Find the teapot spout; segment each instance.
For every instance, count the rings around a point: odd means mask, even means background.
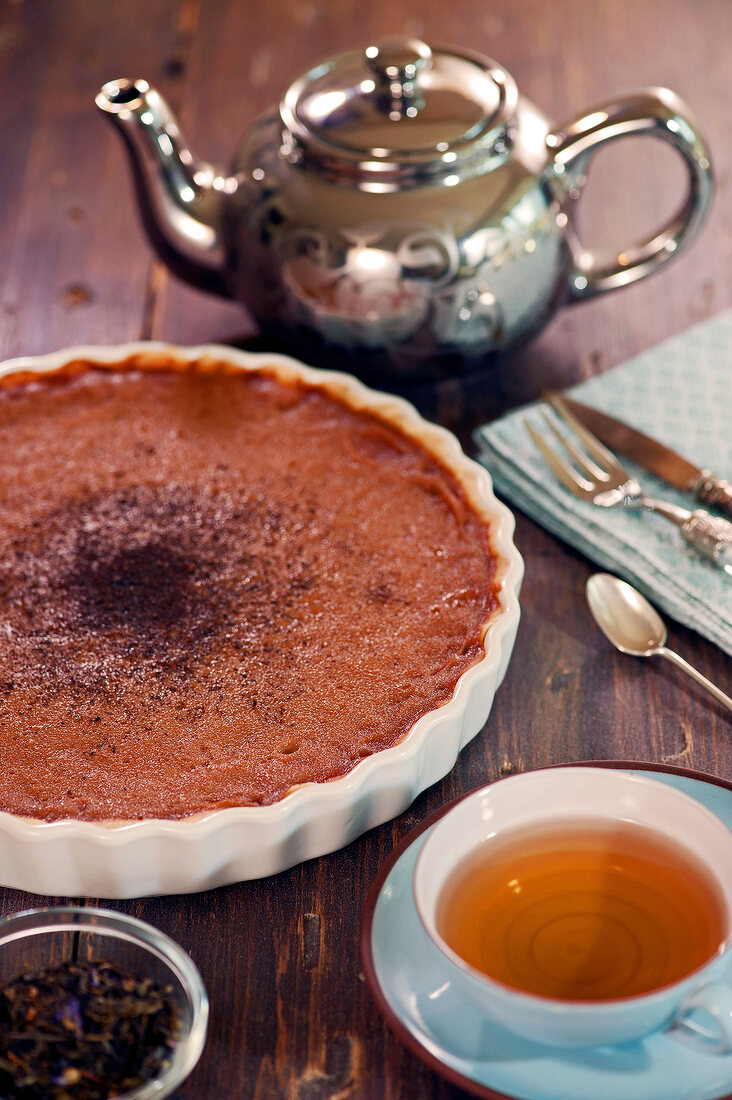
[[[105,84],[96,97],[95,103],[120,130],[130,157],[143,223],[153,247],[174,273],[196,287],[229,297],[231,293],[226,278],[226,260],[221,231],[223,202],[238,188],[236,179],[221,175],[210,165],[195,161],[169,107],[161,95],[144,80],[118,79]]]

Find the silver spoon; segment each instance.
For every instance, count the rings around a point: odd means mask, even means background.
[[[640,657],[663,656],[685,671],[732,712],[732,699],[675,652],[665,647],[667,628],[660,616],[648,601],[631,585],[612,575],[600,573],[589,577],[586,586],[586,596],[593,618],[604,634],[617,649],[624,653]]]

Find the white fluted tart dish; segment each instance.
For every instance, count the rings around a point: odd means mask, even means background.
[[[122,897],[194,891],[269,874],[346,845],[364,831],[393,817],[452,767],[459,751],[484,725],[509,661],[518,623],[522,561],[512,542],[513,515],[494,497],[488,473],[464,454],[453,435],[429,423],[402,399],[370,390],[349,375],[315,370],[288,358],[212,345],[190,348],[142,343],[111,347],[82,347],[0,366],[0,497],[4,519],[0,535],[0,876],[4,885],[51,895]]]

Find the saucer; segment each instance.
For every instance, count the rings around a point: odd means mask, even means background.
[[[446,961],[424,931],[415,909],[412,892],[412,876],[416,859],[433,825],[451,806],[444,807],[424,821],[404,839],[381,870],[367,898],[361,929],[361,954],[365,978],[379,1010],[401,1041],[436,1073],[478,1097],[506,1100],[614,1100],[626,1094],[636,1100],[732,1100],[732,1054],[721,1056],[702,1053],[660,1031],[638,1041],[612,1047],[572,1050],[533,1043],[487,1021],[452,986]],[[732,828],[732,784],[698,772],[647,764],[595,761],[594,766],[615,767],[665,782],[696,798]]]

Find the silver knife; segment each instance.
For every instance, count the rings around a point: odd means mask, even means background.
[[[707,504],[722,509],[732,516],[732,485],[708,469],[701,469],[663,444],[607,414],[562,395],[564,401],[578,419],[606,445],[632,459],[676,488],[690,493]]]

